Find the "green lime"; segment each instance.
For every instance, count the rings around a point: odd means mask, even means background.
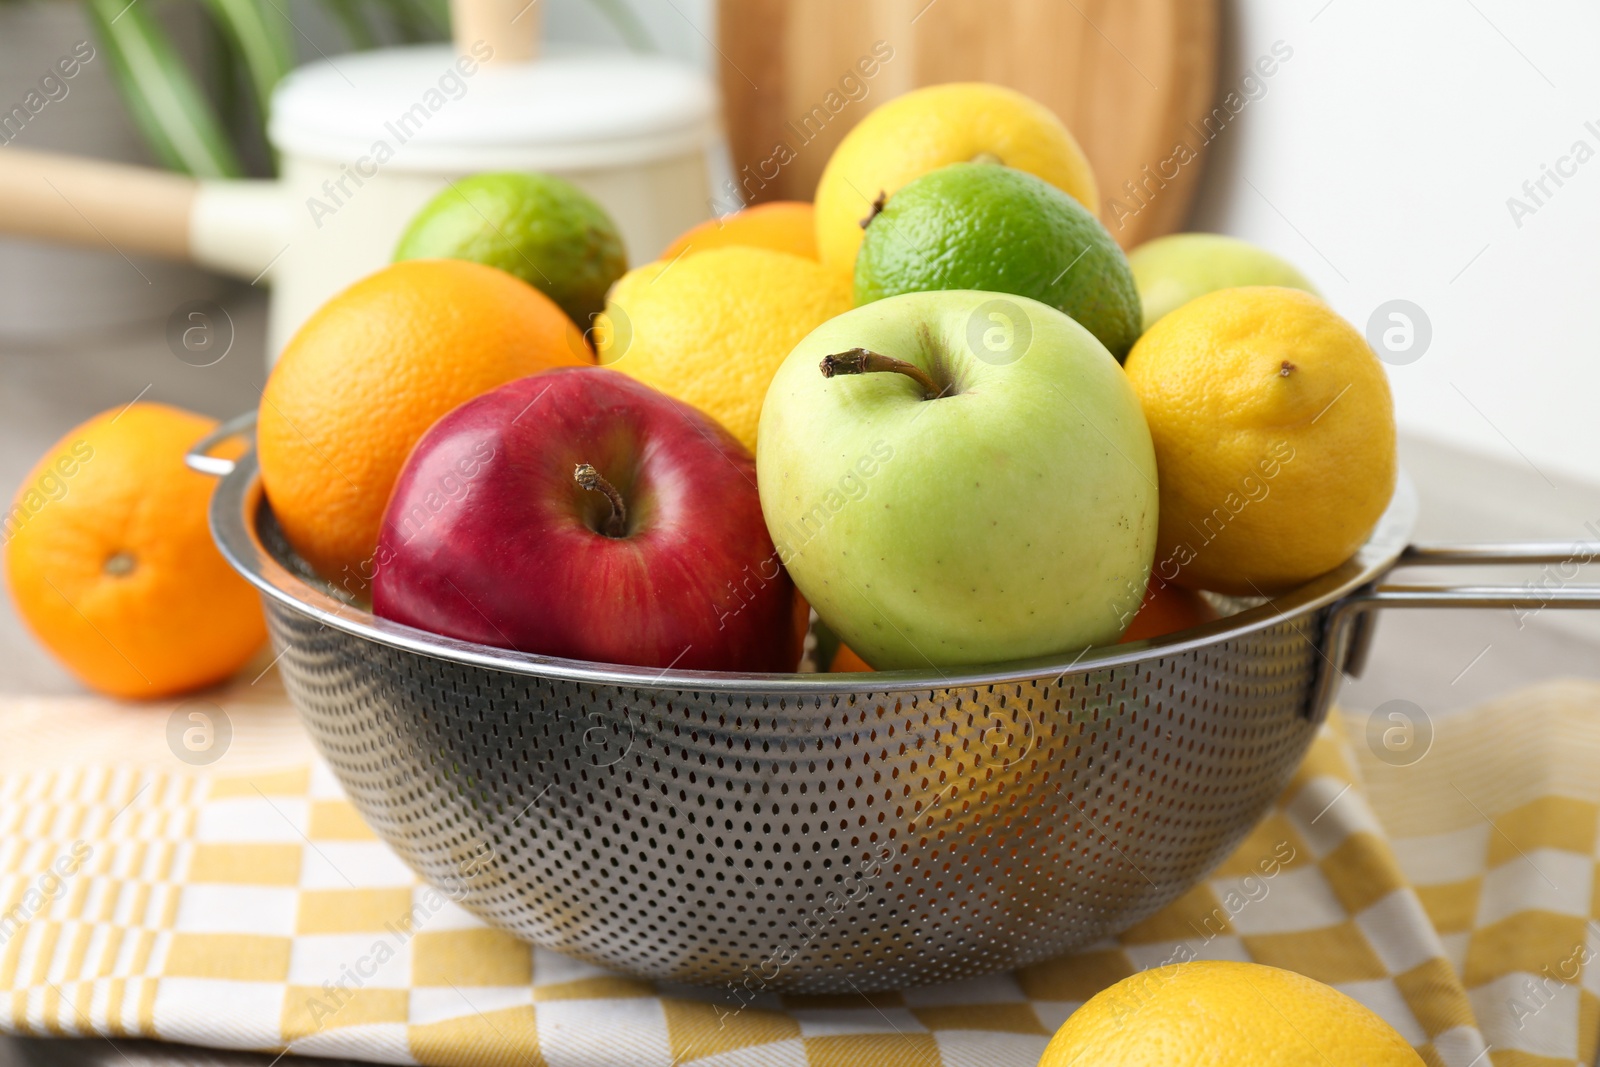
[[[1072,197],[1031,174],[996,163],[953,163],[916,179],[898,190],[868,223],[855,266],[854,288],[857,305],[913,291],[972,289],[1027,296],[1057,308],[1078,321],[1121,362],[1141,332],[1139,297],[1125,256],[1101,223]]]
[[[1127,257],[1141,297],[1146,331],[1163,316],[1194,299],[1220,289],[1256,286],[1274,286],[1298,289],[1320,296],[1314,286],[1300,271],[1286,261],[1243,240],[1215,234],[1191,233],[1157,238],[1138,247]]]
[[[401,238],[393,259],[446,258],[469,260],[510,272],[545,293],[583,329],[604,308],[606,291],[628,268],[626,250],[615,223],[600,206],[570,183],[544,174],[504,172],[475,175],[452,183],[419,211]]]

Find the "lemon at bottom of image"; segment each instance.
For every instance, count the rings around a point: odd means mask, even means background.
[[[1259,964],[1228,961],[1195,961],[1175,963],[1135,974],[1098,993],[1074,1012],[1052,1038],[1038,1067],[1254,1067],[1260,1063],[1283,1067],[1421,1067],[1425,1062],[1397,1031],[1370,1009],[1336,989],[1296,973]]]

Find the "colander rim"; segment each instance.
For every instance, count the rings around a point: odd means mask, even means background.
[[[1148,661],[1213,646],[1286,621],[1297,625],[1314,613],[1388,573],[1410,541],[1418,509],[1415,489],[1402,471],[1388,507],[1367,542],[1346,563],[1292,591],[1203,626],[1157,639],[1088,648],[1071,658],[1059,655],[978,667],[847,674],[750,674],[646,668],[544,656],[458,640],[383,619],[316,588],[266,547],[258,527],[271,513],[262,491],[254,450],[242,455],[216,487],[208,513],[212,536],[225,560],[262,595],[325,626],[382,645],[439,660],[514,674],[590,684],[675,692],[730,692],[769,697],[897,693],[986,687],[999,684],[1027,682]]]

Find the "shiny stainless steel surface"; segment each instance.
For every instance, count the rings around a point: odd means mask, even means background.
[[[1281,789],[1316,729],[1304,708],[1319,656],[1308,637],[1317,619],[1292,620],[1193,652],[994,685],[943,684],[809,695],[585,682],[507,673],[423,656],[341,632],[273,599],[268,616],[287,690],[322,753],[367,821],[419,872],[487,921],[542,945],[643,976],[692,982],[758,981],[757,988],[842,992],[953,980],[1049,957],[1116,932],[1163,906],[1223,859]]]

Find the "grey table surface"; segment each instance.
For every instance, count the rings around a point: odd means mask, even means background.
[[[195,367],[173,355],[165,336],[165,314],[145,325],[102,336],[40,346],[0,342],[0,489],[9,494],[44,450],[78,423],[99,412],[140,399],[173,404],[223,418],[255,407],[266,374],[263,348],[264,296],[257,290],[239,289],[223,300],[236,336],[226,357],[208,367]],[[1358,714],[1395,699],[1409,700],[1431,716],[1447,715],[1531,684],[1562,676],[1600,679],[1600,616],[1546,610],[1523,620],[1504,610],[1389,613],[1379,623],[1376,645],[1363,677],[1345,684],[1339,702]],[[1402,463],[1418,489],[1421,505],[1416,541],[1600,540],[1600,486],[1520,463],[1482,457],[1425,440],[1402,436]],[[0,1067],[42,1064],[213,1067],[266,1067],[272,1056],[190,1049],[144,1041],[0,1039]],[[0,599],[0,693],[75,694],[82,690],[32,640],[4,599]],[[1515,571],[1431,571],[1428,580],[1523,582],[1540,577],[1534,569]],[[1578,580],[1600,584],[1600,566],[1590,565]]]

